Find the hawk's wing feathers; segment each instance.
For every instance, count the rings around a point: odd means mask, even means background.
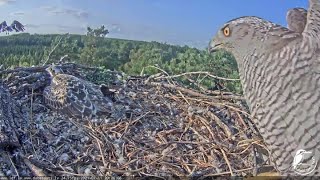
[[[305,28],[303,32],[304,32],[306,36],[311,36],[310,40],[311,39],[312,39],[314,43],[320,46],[320,1],[318,0],[309,0],[309,6],[307,16],[307,20]]]

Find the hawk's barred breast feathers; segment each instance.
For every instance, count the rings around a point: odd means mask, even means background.
[[[315,159],[320,159],[320,60],[320,40],[319,36],[320,32],[320,0],[310,0],[307,14],[302,8],[291,9],[287,14],[288,28],[276,24],[261,18],[250,16],[237,18],[230,21],[223,25],[221,29],[226,26],[230,27],[231,35],[227,37],[219,30],[209,44],[209,50],[211,52],[222,48],[232,53],[237,61],[241,80],[244,90],[244,94],[255,122],[264,140],[271,152],[271,156],[278,170],[284,174],[295,174],[294,168],[292,163],[297,151],[302,149],[306,151],[314,153]],[[319,163],[312,174],[320,174]],[[296,22],[296,19],[304,19],[304,22]]]

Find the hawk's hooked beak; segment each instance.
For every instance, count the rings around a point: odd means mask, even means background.
[[[222,44],[223,43],[217,43],[213,40],[211,40],[208,47],[208,51],[209,53],[213,53],[213,52],[217,51]]]

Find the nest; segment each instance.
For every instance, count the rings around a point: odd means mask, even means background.
[[[196,88],[187,88],[175,79],[184,75],[171,76],[161,73],[150,76],[125,77],[123,73],[112,71],[104,71],[94,68],[90,68],[70,63],[60,65],[64,72],[86,79],[106,84],[113,93],[114,107],[110,117],[102,119],[75,119],[51,110],[44,104],[42,92],[49,82],[49,77],[44,70],[46,67],[19,68],[0,72],[3,77],[3,83],[10,92],[17,107],[21,108],[25,123],[5,123],[13,129],[17,129],[9,132],[1,132],[2,134],[15,133],[15,139],[19,139],[19,146],[3,146],[4,152],[1,156],[2,175],[23,176],[51,176],[55,175],[72,176],[145,176],[164,177],[173,176],[177,177],[186,176],[190,177],[232,175],[238,175],[243,176],[257,173],[259,167],[268,165],[267,158],[268,154],[261,138],[250,120],[250,116],[242,98],[229,92],[217,91],[203,91]]]

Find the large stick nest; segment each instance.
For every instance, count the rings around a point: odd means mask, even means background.
[[[173,76],[169,76],[165,73],[156,74],[152,76],[126,77],[122,73],[111,71],[104,71],[68,63],[60,65],[64,72],[85,79],[105,84],[113,91],[114,109],[111,116],[105,119],[76,119],[68,117],[48,109],[43,100],[42,93],[45,86],[50,82],[48,74],[44,70],[47,66],[0,71],[3,83],[0,89],[2,98],[2,109],[10,108],[13,114],[22,114],[23,119],[20,115],[2,119],[1,126],[2,155],[0,161],[3,175],[26,176],[65,175],[72,175],[83,176],[87,175],[110,176],[132,175],[137,176],[155,176],[159,177],[174,176],[246,175],[257,173],[257,167],[266,164],[264,161],[267,154],[262,141],[250,119],[242,97],[233,94],[229,92],[200,90],[201,88],[186,88],[175,79],[184,76],[190,80],[200,74],[194,73]],[[7,98],[5,103],[3,97]]]

